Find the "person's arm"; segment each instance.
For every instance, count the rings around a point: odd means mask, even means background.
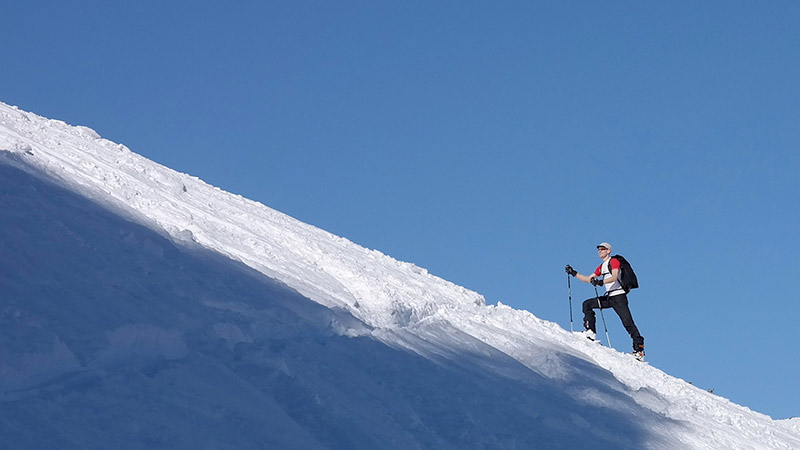
[[[596,277],[594,275],[590,276],[582,275],[584,274],[577,273],[576,276],[576,278],[583,282],[590,283],[592,278]]]
[[[610,284],[614,283],[618,280],[620,272],[620,264],[619,260],[613,258],[608,262],[611,274],[603,279],[603,284]]]
[[[600,267],[591,275],[589,276],[581,274],[576,271],[570,266],[568,264],[567,269],[568,267],[567,273],[571,274],[570,270],[574,271],[574,276],[579,280],[587,283],[591,283],[594,278],[600,278],[601,274],[598,274]],[[618,276],[619,269],[612,269],[612,276],[608,277],[608,281],[612,279],[612,277],[615,282]],[[607,283],[604,279],[603,285]]]
[[[593,274],[588,276],[578,273],[575,275],[579,280],[587,283],[591,283],[592,279],[601,277],[598,273],[600,269],[599,266],[598,268]]]
[[[610,275],[602,279],[603,285],[607,284],[611,284],[617,281],[619,276],[620,268],[612,268]],[[599,279],[601,275],[598,275],[596,270],[596,272],[590,276],[586,276],[579,273],[575,276],[580,280],[591,284],[592,279],[597,278]]]
[[[604,283],[602,284],[610,284],[616,282],[618,279],[620,270],[618,269],[612,269],[611,271],[611,275],[603,279]]]

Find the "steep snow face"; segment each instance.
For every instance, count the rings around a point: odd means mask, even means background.
[[[37,442],[40,448],[84,448],[90,435],[115,448],[211,447],[216,448],[466,448],[620,448],[687,449],[800,449],[796,423],[775,421],[699,389],[618,352],[591,343],[533,315],[501,305],[487,307],[482,296],[427,273],[424,269],[364,248],[247,199],[223,191],[145,159],[85,128],[46,119],[0,103],[0,291],[4,297],[0,313],[0,402],[0,438],[14,444]],[[129,447],[120,447],[117,440],[129,438]]]
[[[399,262],[375,250],[368,250],[344,239],[298,221],[256,202],[223,191],[188,175],[177,173],[133,153],[125,147],[100,138],[97,133],[87,127],[71,127],[59,121],[48,121],[3,105],[2,112],[5,131],[0,141],[0,148],[24,154],[27,162],[58,178],[89,198],[125,211],[153,224],[176,240],[191,241],[220,252],[261,272],[282,280],[298,291],[323,304],[344,308],[369,324],[380,327],[411,324],[434,314],[440,309],[460,309],[485,304],[480,295],[433,276],[413,264]]]

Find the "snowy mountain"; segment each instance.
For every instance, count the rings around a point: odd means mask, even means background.
[[[590,342],[528,312],[487,304],[481,295],[429,274],[426,270],[371,250],[148,160],[86,128],[47,119],[0,104],[0,449],[563,449],[800,449],[797,420],[777,421],[695,387],[625,355]]]

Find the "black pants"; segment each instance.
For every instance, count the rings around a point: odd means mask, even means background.
[[[621,320],[623,325],[632,338],[634,351],[644,350],[644,340],[634,322],[628,304],[627,295],[621,294],[609,297],[605,295],[599,296],[600,306],[598,304],[598,297],[593,297],[588,299],[583,302],[582,308],[584,315],[584,327],[591,330],[596,333],[596,316],[594,309],[603,308],[601,309],[613,308]]]

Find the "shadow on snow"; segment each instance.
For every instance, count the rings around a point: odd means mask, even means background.
[[[578,358],[567,363],[579,374],[570,382],[549,380],[496,350],[487,357],[455,350],[433,359],[371,338],[368,327],[343,311],[332,310],[307,299],[282,284],[221,255],[198,246],[178,244],[83,197],[57,186],[11,155],[0,155],[0,436],[5,448],[69,449],[96,448],[137,449],[213,448],[218,449],[484,449],[579,448],[636,449],[654,445],[645,425],[663,419],[637,405],[609,373]],[[609,401],[599,406],[576,394],[598,392]],[[345,337],[341,330],[360,330],[361,337]]]

